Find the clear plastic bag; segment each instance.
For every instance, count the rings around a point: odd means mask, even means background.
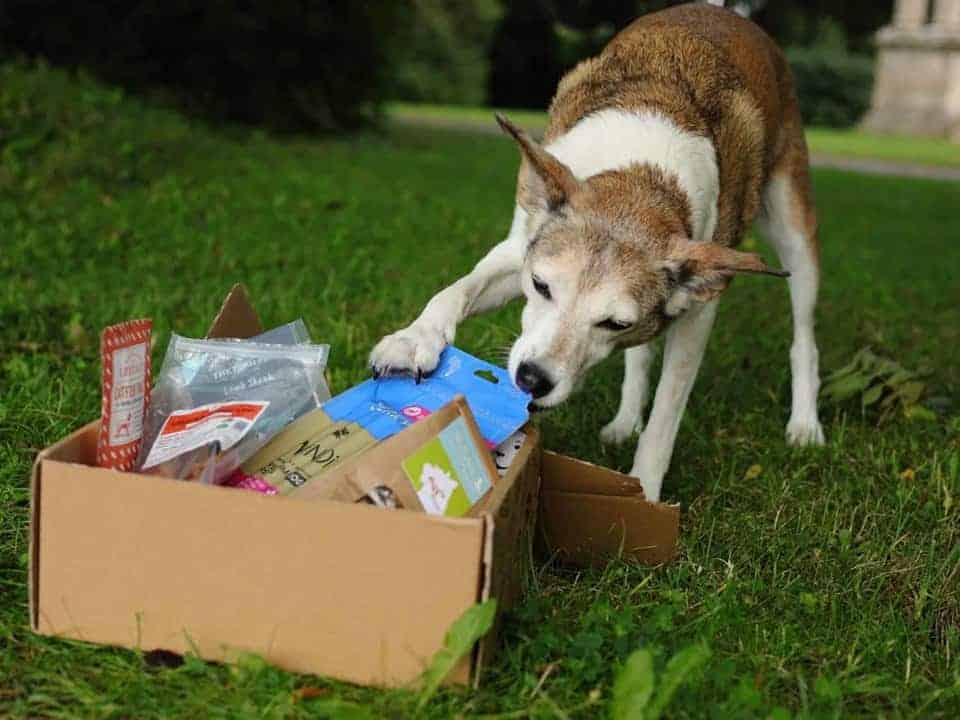
[[[293,345],[307,344],[311,343],[311,338],[308,330],[302,318],[298,319],[284,325],[274,328],[254,337],[249,339],[250,342],[270,344]]]
[[[196,340],[173,334],[153,392],[144,430],[144,439],[138,463],[139,468],[168,476],[195,478],[210,482],[219,482],[293,420],[316,408],[331,396],[323,378],[330,346],[306,344],[274,344],[236,340]],[[144,466],[165,422],[175,412],[236,401],[266,404],[237,442],[228,446],[185,446],[183,455],[148,467]],[[210,470],[211,457],[216,467]]]

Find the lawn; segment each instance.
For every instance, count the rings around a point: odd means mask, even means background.
[[[807,140],[812,153],[831,157],[950,167],[960,167],[960,144],[943,139],[880,135],[864,133],[854,129],[816,128],[807,129]],[[407,104],[397,103],[389,106],[389,115],[401,121],[479,129],[494,130],[493,110],[486,108]],[[508,116],[532,132],[541,133],[546,125],[546,113],[524,110],[503,110]]]
[[[814,177],[821,212],[824,279],[818,323],[822,366],[829,373],[866,345],[910,368],[923,368],[939,414],[927,419],[896,419],[882,426],[855,401],[823,409],[827,447],[793,451],[781,439],[789,403],[789,306],[785,285],[768,278],[738,280],[721,305],[717,326],[681,429],[664,496],[683,505],[681,556],[669,567],[649,569],[618,562],[597,573],[542,566],[524,603],[509,615],[503,652],[477,692],[444,690],[427,705],[423,717],[596,717],[605,715],[616,670],[635,647],[650,648],[659,668],[672,653],[695,642],[708,642],[713,654],[705,670],[679,689],[667,717],[957,717],[960,713],[960,368],[959,218],[960,185],[820,171]],[[169,330],[200,336],[226,290],[238,279],[246,283],[268,325],[303,315],[316,338],[333,344],[331,382],[338,391],[366,377],[365,356],[379,336],[409,321],[433,292],[465,271],[508,229],[518,154],[504,137],[410,128],[335,140],[279,138],[235,128],[211,128],[83,79],[7,65],[0,76],[0,453],[0,717],[326,717],[331,697],[369,709],[370,717],[413,717],[417,694],[405,691],[380,692],[282,672],[252,659],[233,669],[192,660],[177,668],[148,667],[141,654],[37,637],[27,630],[28,472],[35,452],[99,413],[97,336],[103,326],[132,317],[153,316],[160,362]],[[615,409],[622,363],[617,357],[598,368],[580,396],[539,420],[548,447],[622,469],[629,469],[632,448],[602,448],[596,434]],[[457,343],[466,350],[491,359],[517,332],[517,306],[464,324]],[[302,687],[319,688],[324,698],[309,700]]]

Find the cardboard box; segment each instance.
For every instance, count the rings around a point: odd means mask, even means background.
[[[545,488],[539,528],[548,552],[575,562],[599,562],[614,550],[642,562],[663,562],[676,552],[678,510],[645,502],[632,484],[617,473],[557,455],[541,455],[536,429],[526,428],[527,440],[505,475],[465,518],[446,518],[356,504],[270,496],[94,467],[99,422],[93,422],[38,454],[31,484],[30,622],[37,633],[145,650],[192,651],[207,659],[228,661],[239,652],[254,652],[280,667],[375,686],[400,686],[415,680],[438,649],[450,624],[473,604],[494,596],[502,612],[523,594],[542,476]],[[210,330],[210,337],[247,337],[263,329],[241,286],[231,291]],[[343,467],[343,473],[391,462],[391,453],[432,436],[431,424],[424,420],[367,452],[367,462]],[[482,668],[490,664],[497,637],[496,627],[447,679],[455,683],[477,682]],[[616,544],[617,528],[626,528],[625,540]]]

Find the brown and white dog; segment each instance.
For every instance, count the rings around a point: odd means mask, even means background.
[[[517,141],[522,155],[513,220],[508,236],[477,264],[473,271],[436,295],[410,326],[384,338],[370,354],[374,373],[430,373],[461,320],[525,294],[521,335],[510,352],[509,370],[517,385],[533,393],[535,407],[552,407],[567,398],[589,369],[617,348],[627,348],[620,410],[600,434],[606,442],[622,442],[641,429],[654,337],[666,333],[663,369],[646,429],[641,433],[631,474],[639,480],[649,500],[658,501],[680,422],[705,349],[719,296],[737,273],[787,274],[769,268],[759,256],[734,250],[754,221],[773,245],[789,278],[794,327],[791,353],[792,409],[786,433],[791,444],[818,444],[824,441],[817,413],[818,355],[813,329],[819,270],[816,219],[808,174],[808,154],[789,68],[780,50],[759,27],[727,10],[694,3],[641,17],[615,37],[599,56],[582,62],[562,79],[552,102],[542,147],[499,115],[499,125]]]

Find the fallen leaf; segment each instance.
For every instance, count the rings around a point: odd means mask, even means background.
[[[66,329],[66,333],[67,339],[72,348],[76,349],[80,349],[86,346],[89,342],[89,336],[79,317],[75,315],[71,319]]]
[[[329,688],[321,688],[313,686],[307,686],[295,689],[293,693],[295,701],[300,701],[312,699],[327,695],[331,692]]]
[[[916,474],[914,468],[906,468],[900,475],[901,480],[909,482],[915,480]]]
[[[753,464],[746,471],[744,475],[744,480],[752,480],[756,478],[761,474],[763,469],[761,465],[757,464]]]

